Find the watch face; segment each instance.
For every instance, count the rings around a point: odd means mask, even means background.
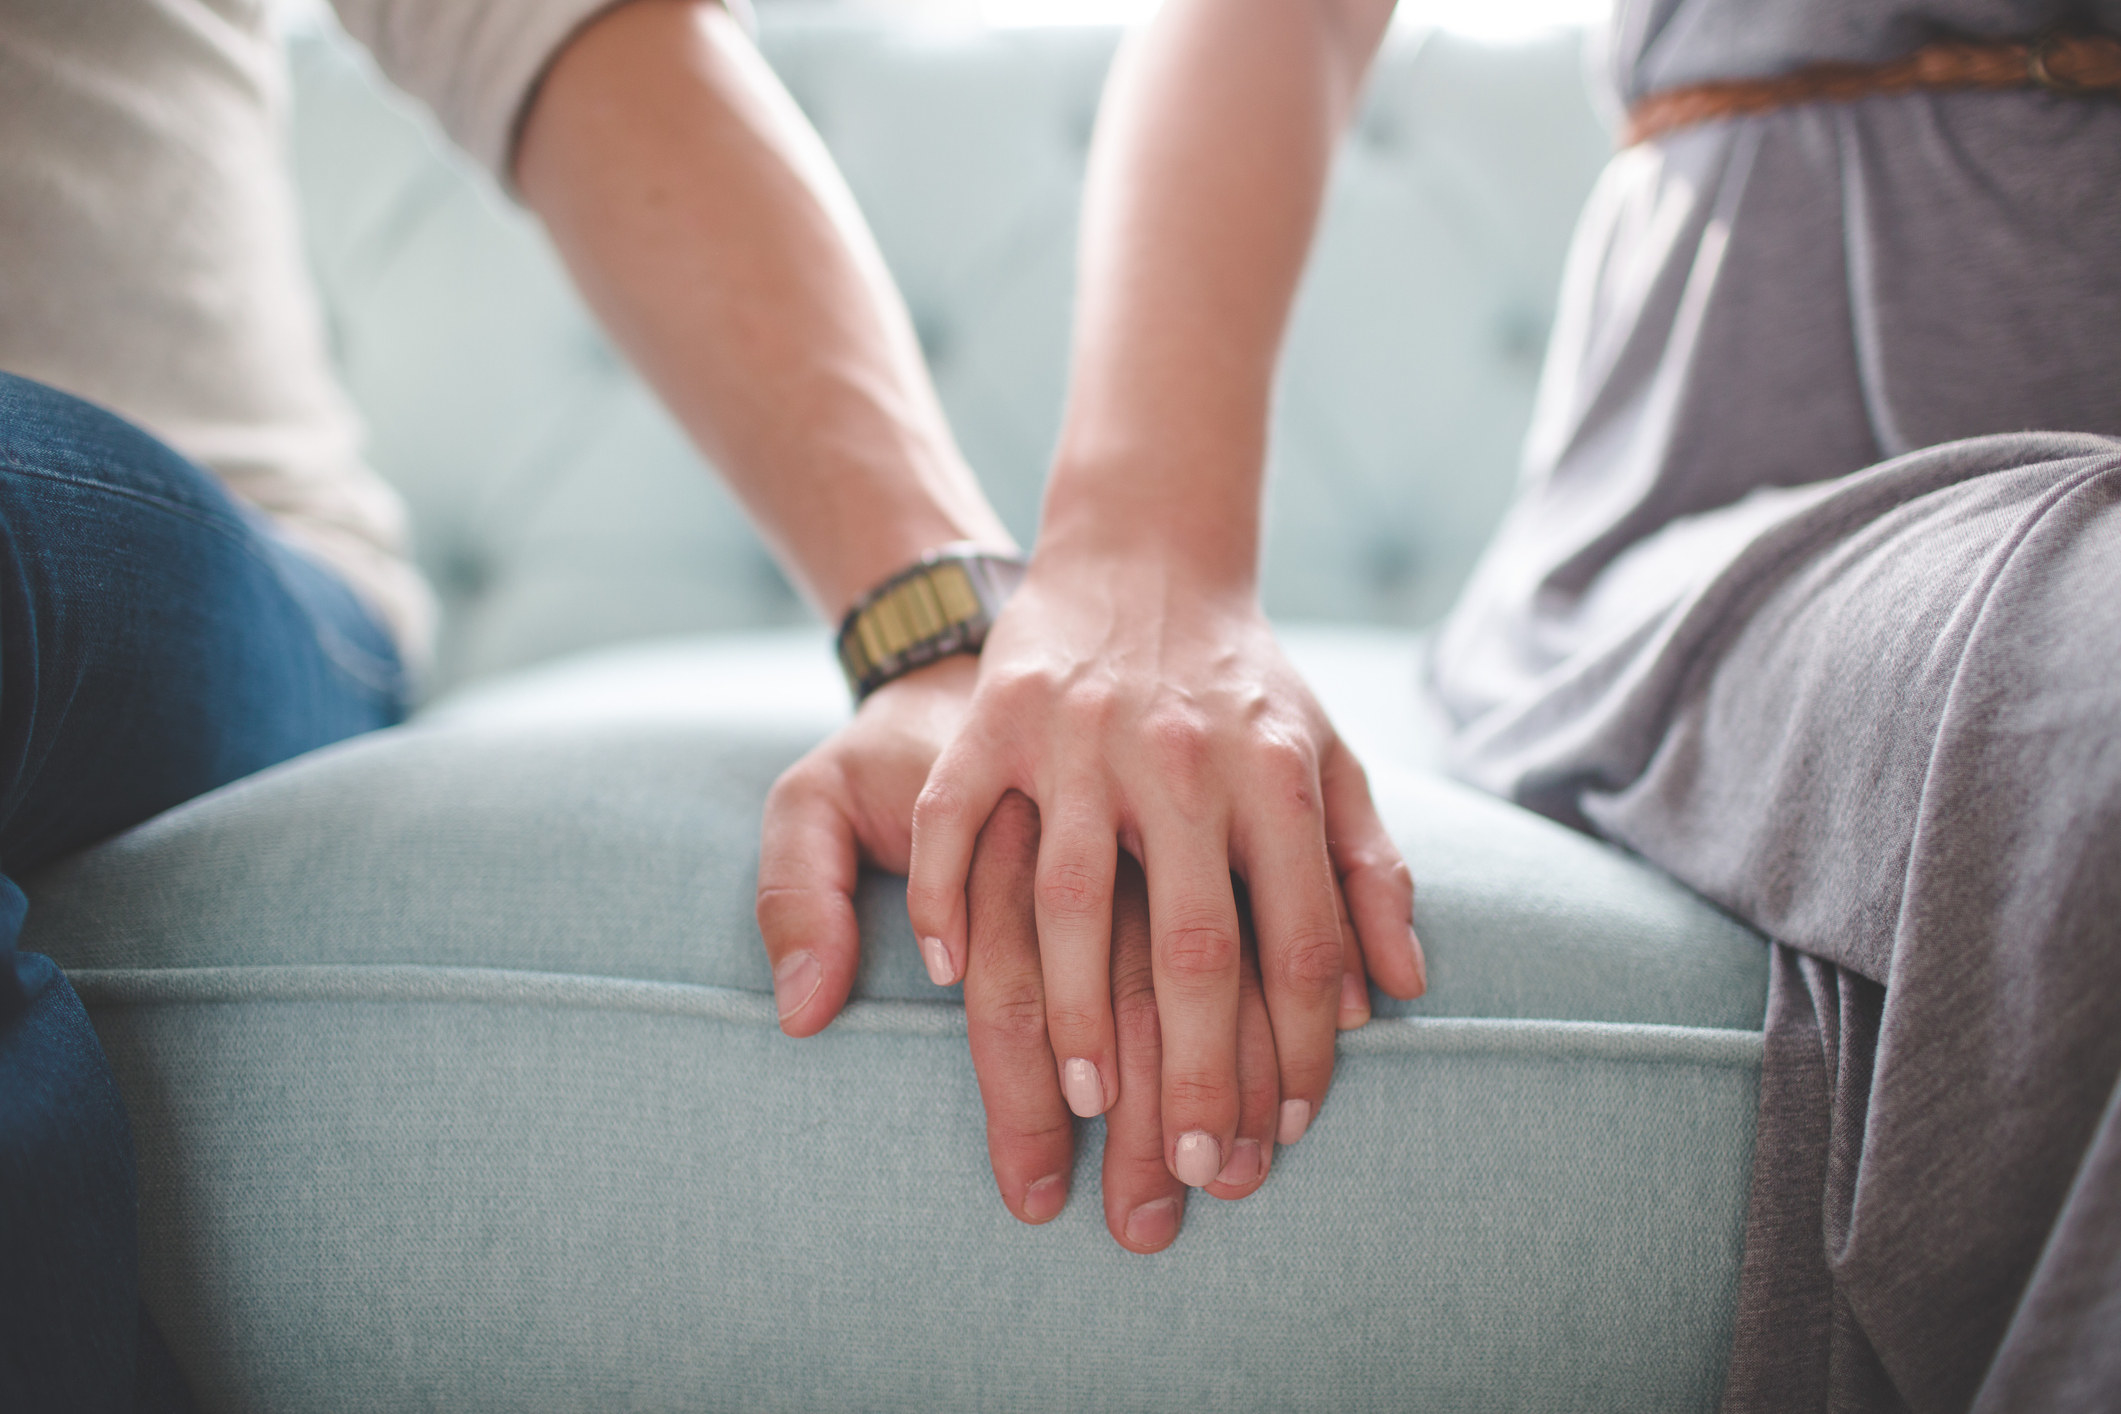
[[[841,664],[857,699],[907,671],[953,653],[979,650],[996,609],[1023,573],[1020,561],[976,553],[937,555],[893,577],[849,612],[838,637]]]
[[[984,607],[964,565],[955,561],[926,567],[884,593],[856,616],[855,628],[870,663],[880,665],[922,643],[939,638],[947,630],[979,618]]]

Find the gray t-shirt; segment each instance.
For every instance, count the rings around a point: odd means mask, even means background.
[[[2031,91],[1913,95],[1801,107],[1685,131],[1615,156],[1580,219],[1515,504],[1437,640],[1427,669],[1432,696],[1450,724],[1455,770],[1485,787],[1581,824],[1574,797],[1639,761],[1656,724],[1637,699],[1662,617],[1806,489],[1918,448],[1987,433],[2042,429],[2121,434],[2121,100],[2063,98]],[[1884,62],[1942,34],[2022,38],[2070,16],[2121,33],[2121,0],[2081,7],[2056,0],[1624,0],[1609,32],[1603,75],[1623,101],[1682,83],[1771,74],[1819,61]]]

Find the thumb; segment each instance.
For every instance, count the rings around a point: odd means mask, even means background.
[[[771,967],[781,1028],[790,1036],[807,1037],[823,1029],[842,1009],[856,976],[860,942],[852,895],[858,876],[860,858],[845,775],[811,756],[795,764],[775,783],[764,808],[755,913]]]

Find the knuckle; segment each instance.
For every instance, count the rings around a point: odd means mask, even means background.
[[[1111,987],[1115,1009],[1122,1005],[1135,1004],[1154,1006],[1153,969],[1147,949],[1118,951],[1110,963]]]
[[[1047,1045],[1047,1014],[1043,997],[1035,988],[1013,988],[982,998],[979,1004],[968,1013],[969,1022],[985,1033],[992,1042],[1012,1050],[1042,1048]]]
[[[1340,853],[1340,871],[1343,878],[1352,881],[1362,880],[1411,889],[1412,877],[1410,869],[1396,848],[1386,845],[1343,848]]]
[[[1104,1030],[1105,1016],[1092,1009],[1080,1006],[1055,1004],[1049,1001],[1044,1009],[1048,1030],[1052,1036],[1085,1039],[1094,1037]]]
[[[1240,947],[1237,932],[1225,920],[1180,920],[1166,930],[1161,941],[1162,962],[1166,972],[1181,983],[1221,977],[1235,969]]]
[[[1179,1115],[1195,1115],[1220,1112],[1234,1105],[1238,1096],[1232,1080],[1202,1072],[1189,1072],[1165,1078],[1164,1097],[1167,1109]]]
[[[916,828],[949,829],[962,824],[968,812],[967,796],[954,782],[939,776],[931,776],[918,795],[914,809]]]
[[[1041,871],[1036,885],[1038,906],[1044,911],[1058,917],[1072,919],[1102,916],[1107,906],[1103,882],[1096,870],[1077,862],[1058,862]]]
[[[1115,1024],[1116,1042],[1122,1053],[1131,1056],[1160,1054],[1161,1044],[1160,1018],[1151,993],[1115,1005]]]
[[[1063,701],[1065,713],[1073,722],[1099,730],[1109,727],[1121,713],[1123,705],[1122,696],[1113,682],[1103,676],[1077,681],[1067,689]]]
[[[934,928],[952,915],[955,904],[965,896],[963,890],[957,883],[917,874],[908,878],[906,889],[906,900],[909,917],[917,928]]]
[[[1297,738],[1273,732],[1257,740],[1252,747],[1252,769],[1257,780],[1265,787],[1271,799],[1314,813],[1320,806],[1316,760],[1309,746]]]
[[[1213,747],[1211,733],[1203,716],[1196,709],[1165,707],[1157,710],[1145,723],[1145,736],[1151,757],[1166,776],[1178,780],[1191,780],[1205,773],[1209,765]]]
[[[1010,1151],[1004,1162],[1032,1164],[1032,1173],[1035,1177],[1044,1165],[1037,1162],[1038,1158],[1057,1144],[1066,1143],[1072,1145],[1074,1136],[1073,1122],[1070,1118],[1054,1121],[1004,1122],[1003,1129],[996,1137],[997,1147]]]
[[[980,690],[986,704],[1005,718],[1020,720],[1042,716],[1057,694],[1057,684],[1049,672],[1034,668],[1019,668],[995,677],[982,685]]]
[[[1318,994],[1337,990],[1344,967],[1342,940],[1337,929],[1329,931],[1310,927],[1285,940],[1275,952],[1272,962],[1278,981],[1297,994]]]

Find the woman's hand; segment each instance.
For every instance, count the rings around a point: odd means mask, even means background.
[[[1237,1147],[1246,1091],[1239,1072],[1244,946],[1236,874],[1258,934],[1258,972],[1276,1057],[1277,1135],[1285,1144],[1299,1137],[1322,1102],[1332,1074],[1335,1030],[1368,1020],[1364,967],[1388,993],[1411,998],[1425,985],[1412,925],[1412,878],[1372,807],[1365,776],[1277,645],[1247,586],[1226,591],[1191,579],[1151,545],[1111,555],[1049,548],[1045,537],[1028,577],[989,635],[970,712],[932,771],[914,812],[908,914],[939,981],[955,979],[986,941],[969,935],[966,883],[980,832],[1010,790],[1036,803],[1042,829],[1033,888],[1045,1024],[1061,1092],[1076,1115],[1103,1114],[1127,1093],[1113,1005],[1113,896],[1122,849],[1146,872],[1151,964],[1163,1052],[1157,1104],[1166,1169],[1189,1186],[1239,1182],[1244,1161]]]
[[[1038,813],[1026,798],[1007,793],[979,836],[968,892],[975,941],[965,980],[968,1029],[987,1115],[990,1158],[1004,1204],[1022,1221],[1042,1224],[1058,1214],[1066,1202],[1074,1152],[1074,1125],[1061,1093],[1047,1031],[1042,970],[1030,897],[1039,851]],[[1119,1101],[1107,1112],[1102,1185],[1107,1229],[1121,1245],[1140,1254],[1158,1251],[1174,1241],[1183,1218],[1186,1190],[1166,1165],[1159,1107],[1160,1030],[1153,986],[1146,888],[1138,866],[1120,859],[1113,898],[1111,976],[1122,1087]],[[1217,1198],[1242,1199],[1263,1184],[1273,1159],[1278,1109],[1274,1046],[1247,928],[1239,1008],[1241,1101],[1237,1144],[1225,1178],[1206,1189]]]

